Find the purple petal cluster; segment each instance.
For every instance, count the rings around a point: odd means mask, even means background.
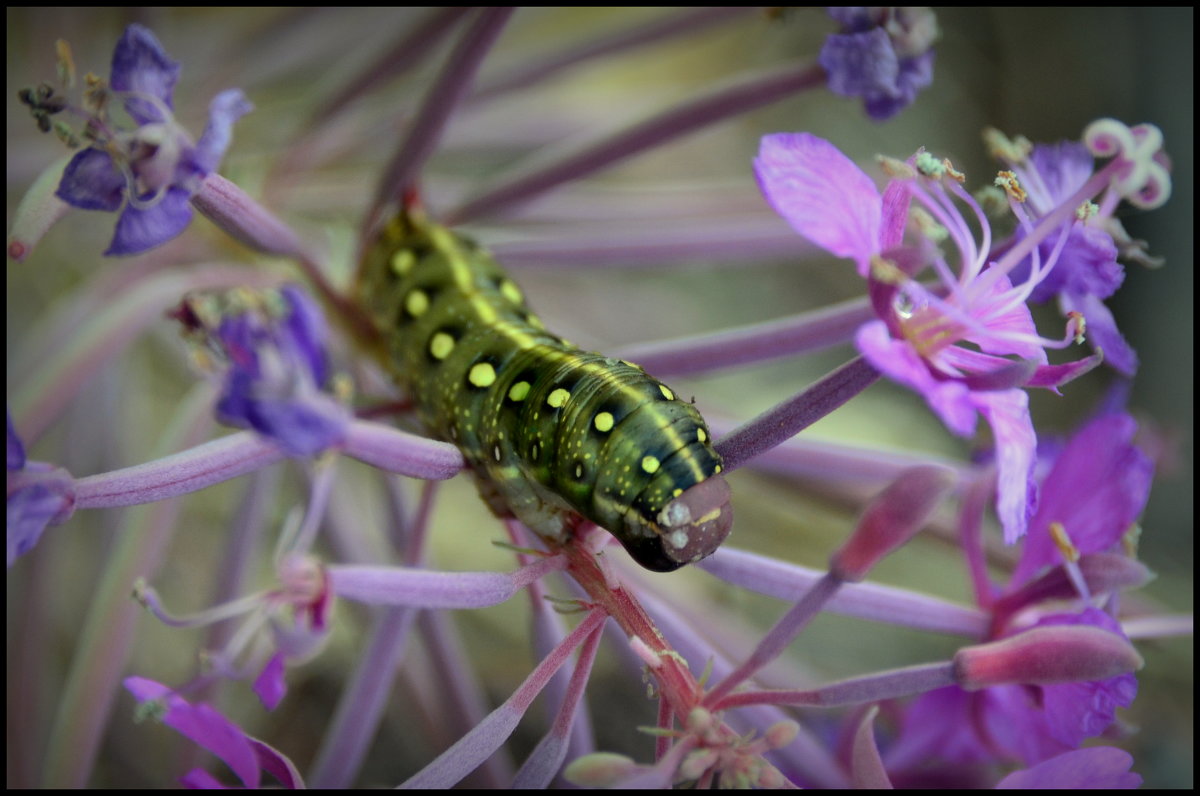
[[[1032,478],[1036,438],[1028,413],[1027,397],[1019,388],[1047,358],[1020,293],[1005,276],[986,272],[987,250],[978,248],[967,224],[944,194],[931,203],[951,232],[962,257],[956,276],[948,263],[937,263],[945,294],[927,290],[911,279],[924,261],[934,257],[919,250],[899,251],[912,200],[926,198],[907,180],[893,179],[881,196],[868,176],[831,144],[810,134],[777,134],[764,137],[754,168],[766,200],[801,234],[835,254],[855,260],[859,273],[872,279],[872,300],[881,319],[860,328],[856,340],[862,354],[881,372],[921,393],[950,430],[965,437],[974,432],[977,417],[982,414],[992,427],[996,442],[999,483],[997,508],[1010,543],[1021,535],[1031,510]]]
[[[931,47],[937,36],[937,24],[933,13],[926,9],[877,8],[854,7],[829,9],[829,13],[842,27],[841,33],[828,35],[818,60],[828,74],[828,87],[837,94],[862,98],[868,115],[876,121],[883,121],[895,115],[914,101],[918,93],[932,83],[934,55]]]
[[[1138,356],[1118,330],[1112,315],[1103,302],[1119,288],[1125,277],[1124,267],[1118,262],[1118,248],[1107,226],[1108,219],[1100,215],[1078,223],[1065,223],[1068,237],[1054,268],[1031,292],[1030,299],[1041,304],[1056,297],[1063,313],[1077,312],[1087,319],[1088,338],[1093,348],[1103,352],[1106,363],[1127,377],[1135,374]],[[1027,206],[1031,212],[1031,220],[1017,229],[1012,242],[1016,243],[1028,235],[1037,219],[1049,213],[1084,186],[1094,172],[1094,158],[1083,143],[1065,141],[1055,145],[1035,145],[1026,160],[1009,163],[1028,193]],[[1039,242],[1036,254],[1043,263],[1052,259],[1058,236],[1051,236]],[[1012,277],[1019,281],[1030,272],[1033,254],[1012,269]]]
[[[291,456],[313,455],[343,441],[351,418],[348,412],[329,392],[330,372],[325,346],[329,333],[323,316],[313,300],[295,286],[284,286],[278,293],[278,308],[249,307],[225,313],[210,335],[211,342],[222,351],[228,366],[216,412],[221,421],[236,427],[251,428],[278,442]]]
[[[119,213],[115,233],[105,255],[128,255],[143,252],[173,239],[190,223],[193,212],[189,202],[207,175],[216,169],[230,142],[233,123],[253,108],[239,89],[223,91],[210,104],[208,125],[197,144],[173,117],[173,91],[182,66],[169,57],[152,32],[137,24],[128,27],[114,50],[109,85],[113,96],[123,100],[126,112],[138,126],[132,130],[121,129],[107,117],[92,120],[98,133],[94,145],[78,153],[67,165],[57,191],[57,197],[77,208]]]
[[[7,540],[7,566],[11,567],[16,560],[35,546],[48,525],[64,523],[74,512],[76,501],[74,480],[67,471],[47,463],[27,460],[23,444],[16,432],[9,414],[7,420],[7,500],[6,504]]]
[[[1073,436],[1055,459],[1041,486],[1040,502],[1030,524],[1030,531],[1012,580],[1013,585],[1021,585],[1045,568],[1062,563],[1062,553],[1052,538],[1050,528],[1053,523],[1063,530],[1078,554],[1105,552],[1117,546],[1144,509],[1149,494],[1154,472],[1153,462],[1133,442],[1137,427],[1131,416],[1121,413],[1104,413],[1090,422]]]

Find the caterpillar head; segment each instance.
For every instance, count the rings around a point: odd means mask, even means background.
[[[667,572],[698,561],[712,554],[729,534],[733,521],[729,487],[722,476],[714,475],[689,488],[668,503],[655,517],[645,517],[635,511],[627,515],[626,532],[618,537],[629,554],[642,566],[653,571]]]

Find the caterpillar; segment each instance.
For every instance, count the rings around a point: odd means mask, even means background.
[[[385,343],[382,358],[393,379],[412,397],[425,430],[460,447],[484,500],[498,517],[515,517],[544,538],[563,543],[580,515],[612,533],[639,564],[653,571],[671,571],[710,555],[731,530],[730,491],[704,421],[695,408],[634,364],[579,349],[548,331],[527,306],[521,291],[487,252],[470,239],[429,221],[418,208],[396,215],[365,255],[359,277],[359,298]]]

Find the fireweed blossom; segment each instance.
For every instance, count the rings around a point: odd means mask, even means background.
[[[1159,150],[1139,145],[1144,138],[1159,135],[1106,120],[1090,126],[1084,137],[1097,153],[1116,156],[1112,164],[1093,178],[1081,178],[1059,206],[1038,208],[1032,219],[1021,207],[1028,197],[1016,176],[1007,171],[997,178],[1027,230],[1023,239],[994,260],[991,228],[978,202],[960,186],[964,176],[922,150],[907,163],[890,162],[891,181],[881,195],[868,176],[828,142],[808,134],[766,136],[755,164],[759,182],[769,203],[803,235],[837,255],[854,260],[860,274],[869,280],[872,301],[880,320],[863,325],[855,337],[860,351],[877,369],[921,394],[950,430],[964,437],[974,433],[977,415],[983,415],[993,431],[999,484],[997,509],[1009,544],[1020,538],[1037,501],[1032,481],[1036,438],[1022,386],[1058,387],[1094,366],[1095,358],[1061,366],[1049,366],[1046,348],[1063,348],[1085,335],[1086,316],[1072,311],[1063,340],[1039,337],[1026,303],[1035,289],[1055,275],[1058,268],[1071,269],[1090,244],[1083,235],[1072,238],[1066,216],[1100,191],[1119,191],[1140,205],[1153,206],[1169,196],[1167,173],[1155,162]],[[910,210],[916,211],[917,241],[904,248]],[[939,282],[933,291],[916,279],[928,264]],[[1016,283],[1010,275],[1027,254],[1034,261]],[[935,240],[945,240],[954,248],[949,258],[931,248]],[[961,203],[980,227],[979,240],[957,203]],[[1046,254],[1030,251],[1047,239],[1051,245]]]
[[[393,47],[328,93],[293,143],[275,139],[254,159],[272,167],[257,201],[232,181],[211,173],[191,201],[238,243],[288,260],[289,270],[269,266],[226,240],[217,246],[189,232],[169,249],[86,274],[70,311],[26,335],[11,427],[61,470],[75,513],[50,526],[9,570],[12,618],[10,723],[37,728],[49,720],[21,699],[50,670],[36,642],[63,546],[80,542],[89,516],[111,517],[103,574],[70,632],[82,636],[51,727],[10,740],[10,783],[77,785],[106,781],[105,725],[171,768],[145,774],[158,783],[258,786],[269,775],[284,785],[541,786],[571,782],[639,787],[901,784],[915,769],[946,784],[1125,787],[1139,780],[1125,751],[1076,747],[1111,723],[1113,714],[1080,708],[1096,695],[1122,706],[1129,690],[1095,685],[1125,678],[1142,663],[1127,638],[1170,635],[1182,622],[1151,613],[1138,633],[1116,597],[1146,579],[1134,560],[1112,546],[1141,510],[1150,475],[1129,450],[1129,423],[1090,425],[1078,446],[1109,445],[1103,469],[1068,445],[1038,482],[1044,498],[1030,518],[1018,571],[995,587],[982,577],[986,508],[996,497],[992,467],[790,438],[873,382],[875,368],[854,361],[717,440],[727,464],[853,495],[862,513],[838,526],[827,568],[797,566],[809,545],[790,538],[780,558],[760,553],[752,521],[734,530],[733,545],[675,576],[652,575],[631,564],[607,533],[582,524],[571,543],[549,548],[514,521],[503,523],[505,550],[490,549],[497,521],[452,513],[479,504],[475,494],[435,486],[464,466],[458,449],[393,427],[415,430],[405,396],[395,396],[367,353],[377,344],[358,317],[340,264],[354,255],[308,247],[314,216],[292,203],[301,183],[321,190],[321,226],[331,206],[354,207],[361,249],[389,205],[418,193],[436,219],[470,224],[506,263],[655,264],[711,258],[732,263],[795,251],[797,238],[759,210],[747,166],[737,166],[738,189],[645,185],[615,201],[583,176],[716,121],[821,85],[814,60],[705,80],[698,94],[622,119],[557,102],[517,105],[584,59],[621,66],[634,49],[674,39],[688,47],[745,12],[689,9],[548,47],[517,48],[525,57],[490,73],[491,47],[520,32],[524,11],[450,9],[408,14]],[[777,358],[852,338],[878,305],[862,300],[849,307],[619,351],[665,376]],[[823,612],[957,637],[954,654],[925,652],[914,669],[889,653],[863,666],[834,665],[838,683],[801,669],[792,643]],[[977,598],[962,604],[867,581],[879,560],[914,556],[913,535],[939,525],[957,500],[964,562]],[[133,401],[120,368],[131,342],[173,325],[189,342],[158,368],[163,381],[187,359],[194,388],[168,420],[133,403],[137,422],[123,423],[111,400]],[[981,736],[971,739],[971,772],[920,745],[926,727],[951,735],[969,718],[921,700],[956,691],[976,697],[991,717],[1056,723],[1038,727],[1038,755]],[[1057,380],[1031,344],[1006,370],[970,372],[969,388]],[[342,46],[345,31],[318,13],[314,41],[273,30],[270,48],[322,58],[312,41]],[[766,632],[725,597],[750,590],[785,602],[783,616]],[[335,174],[358,147],[381,179],[339,195]],[[136,431],[163,431],[155,451],[126,466]],[[476,186],[448,163],[490,162],[493,178]],[[179,762],[179,749],[212,751],[231,770]],[[130,724],[128,692],[167,728]],[[573,295],[555,328],[584,340]],[[714,431],[729,428],[703,386],[694,389]],[[1142,474],[1115,495],[1094,486],[1125,470]],[[73,405],[90,421],[55,447]],[[30,469],[10,428],[10,515],[12,473]],[[459,632],[482,619],[489,631],[483,646]],[[265,95],[234,75],[270,120]],[[896,288],[873,272],[872,298]],[[177,55],[190,40],[159,32]],[[77,373],[106,375],[85,393]],[[203,490],[183,514],[175,497]],[[910,241],[909,267],[930,251]],[[615,731],[599,718],[619,704]],[[735,501],[753,504],[733,474]],[[239,429],[214,438],[211,420]],[[1092,508],[1073,498],[1083,492],[1102,501]],[[746,14],[738,25],[776,24]],[[542,152],[576,133],[571,147]],[[188,76],[204,71],[188,56]],[[751,415],[738,403],[726,415]]]
[[[1065,221],[1068,238],[1053,269],[1034,286],[1029,298],[1038,304],[1056,297],[1063,314],[1077,313],[1088,319],[1088,339],[1092,347],[1103,351],[1106,364],[1131,378],[1136,371],[1137,356],[1117,328],[1111,313],[1103,303],[1120,287],[1125,275],[1118,256],[1153,264],[1140,249],[1145,244],[1131,240],[1113,214],[1121,199],[1120,191],[1110,188],[1082,213],[1082,218]],[[1009,166],[1027,193],[1026,209],[1013,208],[1020,222],[1013,244],[1030,234],[1037,222],[1084,186],[1095,171],[1093,153],[1081,142],[1061,142],[1057,145],[1033,144],[1021,138],[1011,141],[997,131],[989,130],[986,137],[994,155]],[[1127,144],[1142,147],[1152,154],[1157,151],[1162,136],[1155,128],[1144,126],[1121,134],[1129,136]],[[1050,235],[1038,244],[1037,257],[1044,262],[1053,256],[1057,236]],[[1151,158],[1140,167],[1156,173],[1158,181],[1165,184],[1165,165]],[[1033,253],[1012,269],[1017,282],[1032,268]],[[1161,202],[1159,197],[1150,197],[1153,203]],[[1003,252],[1005,243],[996,248]]]
[[[1113,614],[1120,592],[1150,576],[1147,570],[1126,555],[1126,544],[1149,493],[1154,465],[1132,441],[1137,424],[1125,412],[1105,412],[1085,425],[1048,461],[1041,483],[1041,500],[1010,582],[1000,587],[989,578],[979,539],[964,545],[980,608],[990,614],[988,638],[1011,638],[1032,628],[1083,626],[1124,635]],[[890,773],[902,780],[921,779],[921,770],[932,759],[968,768],[1001,757],[1032,767],[1078,748],[1083,740],[1101,735],[1115,723],[1117,706],[1127,707],[1137,694],[1135,675],[1127,673],[1102,680],[1037,686],[1008,685],[972,690],[954,686],[926,693],[904,711],[896,743],[882,756]],[[975,537],[981,525],[977,516],[963,515],[963,537]],[[975,512],[983,506],[974,500]]]

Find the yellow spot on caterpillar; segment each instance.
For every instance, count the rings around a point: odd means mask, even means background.
[[[443,332],[436,332],[431,339],[429,350],[434,359],[443,360],[449,355],[455,346],[455,340],[450,334]]]
[[[667,400],[671,401],[675,400],[675,395],[666,385],[660,384],[659,388],[662,394]]]
[[[402,277],[407,275],[416,264],[416,256],[410,249],[399,249],[392,257],[390,263],[391,268],[394,274]]]
[[[597,414],[594,420],[594,425],[597,430],[601,432],[608,432],[614,427],[614,416],[609,412],[602,412]]]
[[[429,307],[429,297],[423,290],[415,289],[408,294],[405,299],[405,308],[409,315],[413,317],[418,317],[424,313]]]
[[[488,387],[496,381],[496,373],[494,368],[490,363],[484,362],[473,365],[468,374],[468,381],[474,386],[482,388]]]
[[[681,488],[675,488],[672,493],[673,497],[678,497],[682,495],[683,491]]]
[[[647,455],[641,460],[641,466],[644,472],[651,474],[655,473],[660,468],[660,462],[656,457]]]
[[[699,442],[703,443],[707,442],[708,438],[707,431],[703,428],[698,426],[697,431],[697,438]]]
[[[714,474],[718,474],[722,472],[723,468],[722,465],[719,464],[715,466],[714,470]]]
[[[574,473],[576,479],[582,478],[584,470],[582,463],[576,463]]]
[[[570,397],[569,391],[563,388],[557,388],[551,392],[547,399],[547,404],[552,407],[556,408],[560,408],[565,405]]]
[[[493,447],[493,455],[496,461],[499,462],[502,460],[502,455],[500,446],[498,444]]]
[[[508,398],[516,403],[522,401],[527,397],[531,387],[529,381],[519,381],[512,385],[508,393]]]
[[[499,290],[502,296],[514,304],[520,304],[523,300],[523,295],[518,285],[510,279],[503,279],[499,285]]]

